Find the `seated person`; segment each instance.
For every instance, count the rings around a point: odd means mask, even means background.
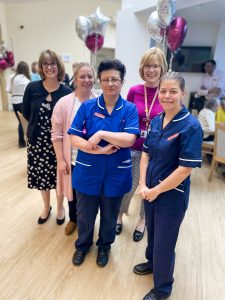
[[[221,71],[216,69],[216,61],[212,59],[205,61],[203,68],[205,73],[205,74],[203,78],[202,77],[201,87],[199,87],[203,90],[207,90],[209,94],[205,97],[209,99],[213,96],[218,97],[220,97],[225,96],[225,73]]]
[[[222,98],[220,102],[220,106],[216,113],[216,121],[219,122],[225,122],[225,98]]]
[[[214,140],[215,126],[215,114],[218,109],[220,104],[220,100],[218,98],[214,97],[212,97],[205,102],[205,104],[204,108],[200,111],[198,115],[198,119],[201,125],[202,129],[204,133],[204,137],[203,140],[206,141],[212,141]]]

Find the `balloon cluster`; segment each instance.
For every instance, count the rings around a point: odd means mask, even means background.
[[[1,42],[0,45],[0,71],[3,71],[8,68],[14,66],[15,62],[14,61],[14,57],[13,52],[7,50],[7,48],[4,42]]]
[[[157,6],[157,10],[152,13],[149,17],[148,22],[148,29],[152,38],[159,43],[163,43],[164,39],[167,38],[167,45],[172,53],[176,51],[180,46],[183,42],[187,31],[187,24],[186,20],[182,17],[178,16],[179,17],[174,17],[176,12],[176,0],[158,0]],[[173,55],[172,54],[170,64],[170,70],[172,63]]]
[[[95,52],[101,48],[102,48],[104,41],[104,36],[106,27],[110,21],[110,18],[107,17],[103,15],[99,7],[97,7],[96,12],[87,17],[81,16],[80,16],[76,19],[76,23],[75,25],[77,34],[80,39],[84,41],[88,49],[95,53]]]

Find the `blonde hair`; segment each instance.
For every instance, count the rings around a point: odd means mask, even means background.
[[[76,65],[75,66],[73,65],[75,67],[74,70],[74,80],[76,80],[79,70],[83,67],[88,67],[92,70],[94,78],[95,81],[96,76],[94,68],[92,65],[86,62],[79,62],[81,63],[76,63]]]
[[[141,59],[139,67],[139,72],[140,76],[144,81],[144,74],[143,69],[145,65],[150,64],[153,58],[153,56],[156,56],[159,63],[161,67],[161,77],[167,71],[168,67],[168,66],[165,55],[162,50],[156,47],[152,47],[145,52]]]

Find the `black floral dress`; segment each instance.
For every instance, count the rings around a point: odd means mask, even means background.
[[[36,142],[34,143],[28,142],[28,187],[32,189],[45,190],[56,189],[56,157],[51,139],[51,118],[53,107],[52,102],[44,100],[40,108],[39,115],[39,120],[38,125],[39,129]]]

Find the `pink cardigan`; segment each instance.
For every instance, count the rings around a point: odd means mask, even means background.
[[[56,190],[58,195],[63,195],[67,197],[68,201],[72,201],[73,199],[72,185],[71,166],[71,148],[70,137],[67,133],[67,129],[68,130],[79,108],[81,103],[79,101],[75,96],[74,92],[61,98],[57,103],[54,108],[51,120],[52,124],[52,128],[51,137],[52,142],[59,140],[62,140],[63,146],[63,152],[64,158],[70,168],[70,174],[66,175],[59,174],[58,167],[57,170],[57,186]]]

